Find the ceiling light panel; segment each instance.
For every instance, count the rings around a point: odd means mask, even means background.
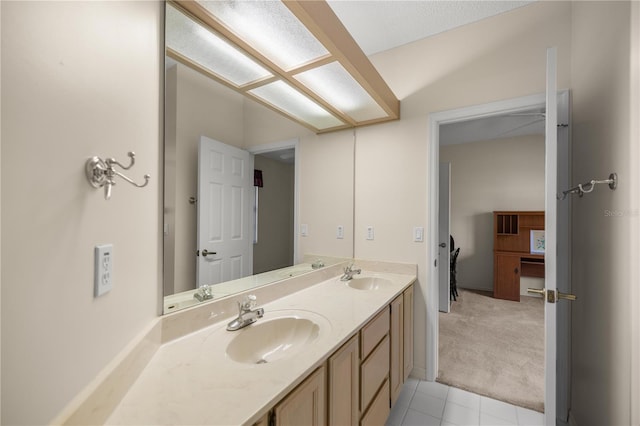
[[[358,122],[379,119],[388,115],[367,92],[346,70],[338,61],[326,65],[297,74],[295,78],[326,101]]]
[[[345,123],[283,81],[277,81],[251,90],[247,92],[280,110],[294,117],[300,121],[305,122],[320,130],[324,130],[344,126]]]
[[[325,48],[282,2],[270,0],[255,0],[250,1],[232,0],[216,1],[199,1],[200,4],[235,34],[279,67],[285,70],[290,70],[328,55],[329,53]]]
[[[191,61],[195,63],[221,78],[237,86],[241,86],[252,82],[273,76],[269,71],[227,42],[168,4],[166,10],[166,46]]]

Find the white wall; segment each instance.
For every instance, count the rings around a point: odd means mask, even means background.
[[[638,229],[638,140],[638,109],[637,82],[640,77],[638,70],[638,41],[632,38],[638,34],[637,5],[633,5],[636,15],[632,26],[632,4],[627,2],[575,2],[573,6],[572,39],[573,135],[573,182],[605,178],[612,172],[618,172],[619,186],[616,192],[602,186],[581,198],[572,197],[572,249],[573,291],[579,300],[572,304],[572,415],[578,425],[638,424],[638,393],[632,401],[631,389],[638,390],[639,357],[632,358],[633,312],[640,308],[637,298],[638,276],[638,247],[629,231]],[[631,97],[631,89],[635,86],[635,99]],[[632,409],[636,417],[632,424]],[[630,57],[632,45],[636,49]]]
[[[258,189],[259,193],[258,212],[258,242],[253,247],[253,270],[255,274],[293,265],[293,246],[294,206],[294,166],[259,155],[255,155],[254,160],[255,169],[262,170],[264,186]]]
[[[2,424],[47,424],[98,374],[115,355],[159,314],[161,241],[160,236],[161,187],[160,150],[160,4],[155,2],[2,2],[2,229]],[[89,156],[113,157],[125,161],[127,150],[137,152],[136,165],[126,174],[140,182],[144,173],[152,174],[150,184],[141,190],[119,180],[110,201],[104,201],[103,191],[91,188],[84,175],[84,163]],[[94,245],[114,243],[113,291],[99,298],[93,298]]]
[[[451,212],[451,233],[455,239],[456,247],[460,248],[457,267],[457,283],[458,287],[493,291],[493,211],[519,211],[544,210],[545,206],[544,194],[544,184],[545,180],[544,165],[545,148],[543,136],[523,136],[515,138],[510,138],[462,144],[440,146],[440,162],[451,162]]]
[[[545,48],[554,45],[559,49],[559,87],[569,87],[571,4],[562,2],[537,2],[510,12],[372,56],[372,61],[401,101],[401,121],[358,129],[356,138],[355,235],[355,257],[417,263],[419,273],[416,294],[415,362],[417,374],[426,374],[426,336],[435,332],[426,328],[426,302],[428,269],[434,264],[427,257],[426,244],[412,242],[412,226],[428,226],[427,202],[429,141],[428,136],[428,113],[545,92]],[[376,240],[365,241],[365,229],[368,224],[376,227]]]

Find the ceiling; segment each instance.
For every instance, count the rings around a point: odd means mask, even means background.
[[[464,1],[450,0],[428,1],[423,0],[415,1],[394,0],[378,1],[361,1],[327,0],[331,7],[361,48],[368,56],[406,44],[527,5],[534,1]],[[521,113],[496,116],[445,125],[440,127],[440,141],[442,145],[465,143],[529,135],[544,135],[544,123],[543,110],[538,109]]]
[[[430,0],[407,1],[403,0],[369,1],[326,0],[367,56],[390,49],[495,15],[532,3],[534,1],[499,1],[477,0],[473,1],[441,0],[436,1]]]

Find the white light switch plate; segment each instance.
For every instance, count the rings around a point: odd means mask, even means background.
[[[300,230],[301,236],[305,237],[308,236],[308,225],[306,224],[301,224],[300,226]]]
[[[366,239],[369,240],[374,240],[374,227],[372,226],[367,226],[366,233]]]
[[[344,239],[344,226],[342,225],[338,225],[337,227],[336,234],[336,238],[339,239]]]
[[[113,267],[113,245],[109,244],[104,245],[99,245],[95,247],[94,254],[94,297],[98,297],[106,293],[112,289]]]
[[[424,238],[424,228],[422,227],[414,227],[414,232],[413,230],[414,238],[414,242],[423,242]]]

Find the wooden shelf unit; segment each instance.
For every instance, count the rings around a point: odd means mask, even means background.
[[[544,255],[530,253],[530,230],[544,230],[544,211],[494,211],[494,297],[507,300],[520,301],[520,276],[544,277]]]

